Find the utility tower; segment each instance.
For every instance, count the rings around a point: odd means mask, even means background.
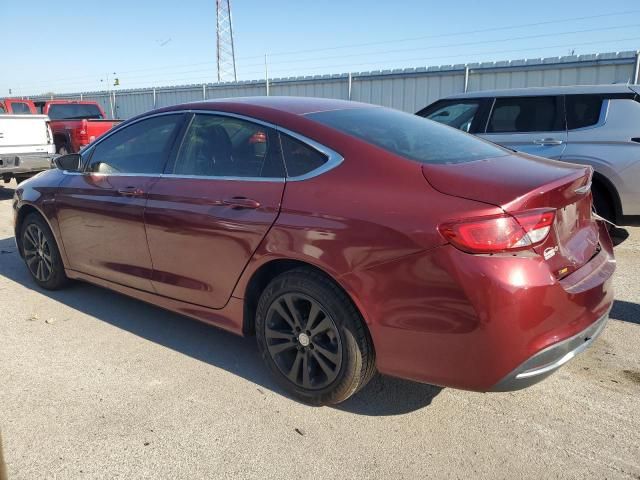
[[[217,16],[217,76],[218,82],[227,81],[237,81],[233,35],[232,21],[230,0],[216,0]]]

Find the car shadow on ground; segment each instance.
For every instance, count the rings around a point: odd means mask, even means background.
[[[36,286],[18,254],[13,237],[0,240],[0,275],[40,294],[47,296],[72,308],[141,337],[207,363],[226,370],[281,395],[287,396],[272,380],[259,355],[254,338],[243,338],[186,317],[159,308],[106,289],[75,281],[69,288],[58,291],[46,291]],[[385,416],[404,414],[428,406],[441,388],[378,375],[359,394],[335,408],[360,415]],[[25,316],[31,313],[25,310]]]
[[[14,188],[7,188],[6,186],[0,185],[0,200],[4,200],[11,199],[13,196],[15,191]]]
[[[640,324],[640,304],[636,303],[619,300],[615,300],[613,307],[610,313],[610,318],[613,319],[636,324]]]

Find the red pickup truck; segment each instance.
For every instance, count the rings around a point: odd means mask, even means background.
[[[15,99],[9,98],[4,99],[0,100],[0,114],[36,114],[37,112],[34,103],[30,100]]]
[[[36,106],[42,114],[48,115],[50,119],[49,123],[52,130],[57,153],[63,155],[69,153],[76,153],[83,147],[102,135],[120,122],[120,120],[107,120],[104,111],[97,102],[89,101],[52,100],[43,102],[34,102]]]

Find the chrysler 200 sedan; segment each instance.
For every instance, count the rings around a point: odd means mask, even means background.
[[[316,405],[341,403],[363,387],[376,372],[437,385],[481,391],[504,391],[522,388],[543,379],[587,347],[603,329],[613,300],[612,277],[615,266],[609,233],[592,213],[591,168],[518,154],[443,125],[394,110],[351,102],[308,98],[256,97],[180,105],[153,111],[124,122],[80,153],[57,158],[57,169],[46,171],[20,185],[14,197],[15,231],[19,251],[36,284],[45,289],[58,289],[72,279],[90,282],[240,334],[255,335],[262,357],[278,383],[295,398]]]

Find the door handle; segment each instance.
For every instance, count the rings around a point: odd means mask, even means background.
[[[141,189],[136,187],[130,186],[131,187],[127,187],[120,189],[118,189],[118,193],[123,196],[134,197],[140,196],[144,195],[144,191]]]
[[[231,198],[222,200],[222,203],[227,206],[234,208],[243,208],[256,209],[260,207],[260,203],[256,200],[245,197],[236,196]]]
[[[534,144],[539,145],[559,145],[563,144],[563,141],[561,140],[556,139],[552,138],[544,138],[542,139],[537,139],[533,141]]]

